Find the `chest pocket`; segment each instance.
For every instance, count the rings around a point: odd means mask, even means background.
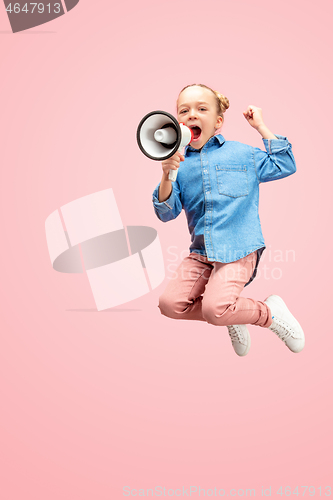
[[[216,165],[216,170],[218,190],[221,195],[229,196],[235,198],[248,195],[248,186],[247,169],[246,165],[236,164],[229,164],[225,165]]]

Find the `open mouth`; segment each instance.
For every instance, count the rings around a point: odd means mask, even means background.
[[[190,129],[192,130],[193,136],[193,141],[197,141],[200,137],[201,135],[201,131],[200,127],[196,126],[191,126]]]

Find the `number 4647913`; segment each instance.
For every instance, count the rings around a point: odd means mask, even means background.
[[[40,13],[44,13],[44,11],[50,13],[51,13],[51,4],[49,3],[45,5],[43,4],[45,3],[25,3],[21,9],[21,7],[20,3],[15,3],[12,8],[12,3],[11,3],[7,6],[6,11],[10,13],[18,13],[23,12],[27,13],[31,12],[32,14],[36,8],[36,12]],[[55,13],[60,13],[60,3],[56,3],[52,5],[54,14]],[[31,6],[29,10],[28,5]]]

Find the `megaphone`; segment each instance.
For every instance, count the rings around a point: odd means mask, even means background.
[[[162,161],[169,158],[193,140],[193,131],[182,123],[178,123],[177,119],[170,114],[164,111],[153,111],[144,116],[139,125],[137,131],[137,140],[140,150],[149,158],[153,160]],[[169,179],[175,182],[177,175],[177,170],[169,170]]]

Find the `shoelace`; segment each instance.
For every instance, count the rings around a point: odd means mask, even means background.
[[[228,326],[229,335],[230,335],[232,342],[234,341],[239,342],[243,340],[243,338],[242,333],[240,329],[234,326]]]
[[[288,328],[284,325],[287,325],[281,321],[277,319],[272,320],[275,322],[274,326],[272,326],[271,330],[278,335],[278,336],[281,340],[285,342],[291,335],[290,327]]]

